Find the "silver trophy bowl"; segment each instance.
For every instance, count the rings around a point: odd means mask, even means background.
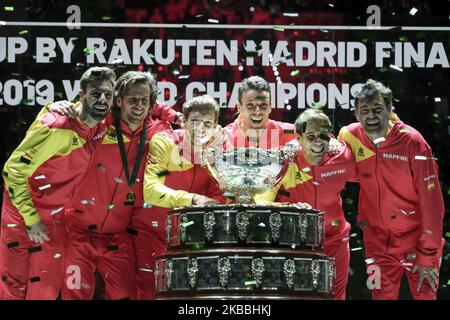
[[[206,154],[207,164],[213,176],[218,182],[220,187],[227,193],[234,195],[238,203],[245,204],[254,203],[254,195],[262,193],[274,187],[280,180],[286,172],[293,157],[293,153],[285,149],[281,150],[270,150],[255,148],[237,148],[232,150],[214,149],[210,149],[206,150]]]

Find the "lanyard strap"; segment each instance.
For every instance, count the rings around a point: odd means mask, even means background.
[[[120,113],[119,115],[120,110],[116,109],[114,113],[115,126],[118,143],[120,151],[122,163],[125,173],[127,181],[128,187],[132,188],[136,181],[137,176],[144,151],[146,139],[146,127],[145,123],[144,123],[140,138],[137,156],[133,169],[131,179],[130,175],[127,158],[125,148],[122,132],[120,120]]]

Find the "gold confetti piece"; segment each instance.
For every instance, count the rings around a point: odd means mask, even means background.
[[[256,285],[256,280],[253,280],[249,281],[245,281],[245,286],[252,285]]]
[[[7,227],[13,228],[11,227],[16,227],[19,225],[17,224],[7,224]]]
[[[109,204],[104,207],[107,209],[112,209],[116,206],[113,204]]]
[[[190,220],[192,221],[190,221],[183,223],[179,224],[183,227],[187,227],[194,224],[194,221]]]
[[[304,172],[308,172],[312,170],[308,167],[306,167],[301,170]]]
[[[110,21],[111,19],[111,17],[107,16],[103,16],[102,19],[104,21]]]
[[[402,129],[400,130],[399,131],[399,132],[404,133],[409,133],[410,131],[406,129]]]
[[[6,11],[10,12],[14,11],[14,7],[12,6],[5,6],[4,9],[4,11]]]
[[[338,220],[332,221],[332,225],[333,227],[338,226],[342,225],[341,224],[341,220],[340,219]]]
[[[295,76],[299,74],[300,74],[300,70],[295,70],[290,73],[291,76]]]
[[[434,182],[430,182],[427,186],[427,189],[430,190],[435,188],[435,183]]]
[[[28,33],[28,30],[23,30],[19,32],[19,35],[23,35]]]
[[[54,256],[55,259],[57,259],[61,257],[63,255],[59,253],[56,253]]]
[[[355,247],[357,248],[352,248],[351,251],[355,251],[362,250],[362,247]]]
[[[47,185],[42,186],[37,189],[42,190],[43,190],[47,189],[51,187],[51,184],[47,184]]]
[[[280,26],[273,26],[273,30],[283,32],[284,30],[284,28]]]
[[[62,211],[64,207],[59,207],[61,208],[56,209],[51,212],[51,215],[54,215]]]

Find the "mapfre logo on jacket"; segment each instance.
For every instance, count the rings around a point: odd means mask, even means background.
[[[383,157],[384,159],[388,159],[404,161],[408,161],[408,157],[406,156],[398,155],[396,154],[386,153],[387,152],[383,153]]]
[[[321,173],[321,178],[325,178],[337,175],[344,174],[346,171],[346,169],[339,169],[337,170],[326,172]]]

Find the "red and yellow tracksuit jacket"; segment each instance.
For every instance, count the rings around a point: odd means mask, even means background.
[[[321,164],[317,166],[310,165],[305,159],[301,150],[299,155],[295,159],[282,179],[273,189],[262,194],[256,196],[256,202],[261,204],[266,203],[279,202],[290,203],[305,202],[309,204],[314,208],[325,212],[324,216],[325,234],[326,238],[342,232],[343,230],[348,229],[349,225],[344,216],[342,205],[341,193],[347,181],[355,181],[357,178],[355,161],[350,148],[343,144],[337,155],[329,156],[326,152]]]
[[[37,118],[30,127],[24,139],[5,164],[3,172],[6,188],[2,210],[2,226],[0,246],[0,267],[3,281],[0,286],[0,298],[7,299],[56,299],[60,288],[65,254],[64,208],[71,199],[94,159],[96,147],[104,137],[107,128],[102,122],[93,128],[88,128],[77,119],[71,119],[55,113],[47,113]],[[41,245],[30,241],[25,228],[41,221],[47,228],[50,240]]]
[[[367,223],[366,242],[372,242],[378,246],[382,246],[383,251],[394,254],[407,252],[411,250],[416,251],[416,263],[426,266],[434,266],[437,260],[436,256],[441,247],[444,209],[443,199],[438,178],[438,169],[430,148],[424,139],[418,131],[402,122],[394,113],[392,117],[394,125],[383,142],[376,147],[368,137],[360,124],[355,123],[342,128],[338,138],[346,142],[350,145],[356,160],[360,184],[359,207],[358,220]]]
[[[155,135],[151,142],[149,157],[149,165],[147,165],[144,178],[144,201],[152,206],[152,215],[158,216],[160,221],[160,225],[164,226],[166,213],[173,208],[192,205],[192,199],[195,194],[205,195],[218,201],[224,203],[223,191],[219,187],[216,181],[210,174],[207,168],[199,164],[193,164],[194,160],[200,159],[199,155],[191,154],[190,147],[185,142],[185,130],[176,130],[171,132],[165,132]],[[135,220],[132,225],[140,228],[153,225],[151,221]]]
[[[356,164],[350,148],[343,144],[338,153],[332,156],[325,154],[322,163],[317,166],[311,166],[305,159],[301,151],[281,181],[271,190],[263,194],[256,196],[256,203],[265,204],[275,201],[289,203],[306,202],[316,209],[324,211],[325,239],[324,251],[326,255],[335,258],[336,274],[334,299],[344,300],[346,296],[346,287],[348,279],[349,264],[350,258],[348,239],[350,224],[345,220],[342,204],[341,193],[347,181],[353,181],[357,179]]]
[[[49,112],[43,115],[32,124],[24,139],[5,164],[2,174],[5,182],[7,192],[5,205],[9,211],[22,216],[26,226],[31,226],[44,218],[59,213],[71,199],[77,186],[86,174],[88,168],[93,161],[96,147],[102,140],[106,132],[105,124],[101,123],[92,129],[82,124],[79,119],[70,119],[64,116]]]
[[[122,162],[112,114],[111,112],[106,119],[108,125],[107,132],[97,152],[94,165],[90,169],[79,190],[71,204],[71,209],[67,211],[67,221],[72,227],[93,233],[125,233],[130,223],[131,217],[135,210],[144,207],[142,189],[146,155],[149,149],[149,143],[155,133],[171,129],[170,122],[159,120],[147,119],[145,123],[146,127],[146,143],[142,160],[139,169],[136,182],[132,188],[128,186]],[[142,126],[134,132],[121,120],[121,126],[130,174],[135,164],[138,150],[139,141],[143,128]],[[128,206],[124,204],[130,191],[135,193],[136,197],[135,206]]]
[[[137,296],[138,300],[155,299],[154,274],[156,257],[165,252],[167,247],[165,233],[166,214],[173,208],[192,205],[193,194],[201,194],[217,200],[221,203],[225,202],[223,191],[219,189],[217,182],[210,174],[207,168],[197,163],[200,159],[199,154],[190,154],[190,146],[185,141],[185,130],[176,130],[171,132],[167,131],[155,135],[151,141],[149,156],[144,178],[144,201],[153,207],[149,209],[141,209],[140,213],[133,215],[131,227],[138,232],[134,240],[137,263],[137,283],[138,289]]]
[[[284,147],[285,144],[296,138],[295,127],[293,124],[276,121],[269,119],[267,125],[266,129],[262,131],[258,141],[245,136],[240,127],[241,119],[239,116],[235,121],[228,125],[224,128],[227,134],[229,141],[233,147],[245,148],[254,147],[265,149],[275,149]]]

